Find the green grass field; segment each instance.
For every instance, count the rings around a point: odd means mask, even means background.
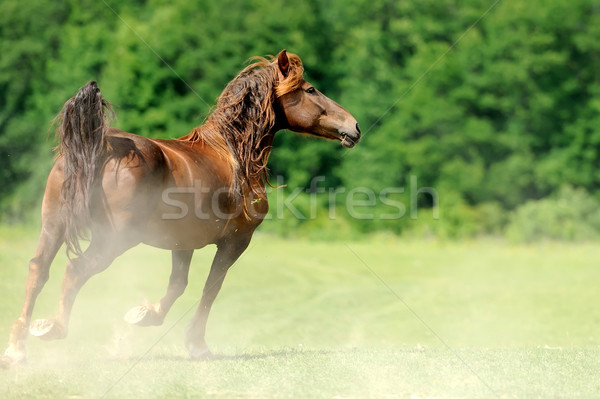
[[[216,356],[213,360],[191,362],[182,344],[185,327],[198,301],[214,249],[208,247],[195,253],[188,289],[172,309],[163,326],[144,328],[128,326],[121,318],[129,308],[146,300],[155,301],[164,293],[170,269],[170,253],[140,245],[118,259],[107,271],[93,278],[80,293],[74,309],[69,337],[63,341],[46,342],[29,338],[29,364],[20,368],[0,371],[0,398],[204,398],[600,398],[600,244],[559,244],[513,245],[500,241],[484,240],[460,243],[412,241],[383,237],[357,242],[314,242],[257,235],[247,251],[232,269],[214,307],[206,338]],[[28,260],[36,247],[36,232],[0,227],[0,339],[7,339],[11,323],[21,308]],[[61,253],[53,265],[51,279],[38,301],[34,317],[46,317],[55,314],[65,258]]]

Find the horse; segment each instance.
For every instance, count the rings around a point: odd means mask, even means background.
[[[208,357],[211,353],[205,341],[206,325],[211,308],[229,269],[248,246],[254,231],[262,222],[268,210],[265,185],[268,181],[267,163],[276,131],[284,129],[338,141],[345,147],[351,148],[361,140],[361,133],[357,121],[349,112],[305,81],[302,62],[297,55],[282,50],[277,56],[257,57],[228,84],[218,98],[216,107],[203,124],[182,137],[173,140],[151,139],[110,127],[111,105],[102,96],[96,82],[89,82],[67,101],[57,117],[57,159],[49,174],[42,204],[42,226],[36,253],[29,263],[24,303],[20,315],[13,324],[3,362],[11,365],[26,361],[26,339],[29,334],[45,339],[61,339],[67,336],[70,314],[76,296],[87,280],[109,267],[113,260],[140,242],[172,252],[172,269],[165,295],[157,303],[133,307],[125,316],[126,323],[142,326],[160,325],[174,302],[186,289],[192,256],[195,250],[214,243],[217,248],[198,307],[186,331],[184,343],[192,360]],[[51,262],[64,243],[69,260],[64,273],[58,313],[55,318],[30,321],[36,300],[48,278]],[[83,250],[79,240],[90,241]]]

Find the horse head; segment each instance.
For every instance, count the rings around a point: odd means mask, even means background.
[[[276,61],[278,72],[279,82],[276,88],[276,105],[278,125],[283,128],[332,140],[338,140],[345,148],[351,148],[361,140],[361,131],[355,118],[341,106],[323,94],[310,83],[304,80],[302,75],[303,69],[299,58],[295,55],[282,50],[279,54]]]

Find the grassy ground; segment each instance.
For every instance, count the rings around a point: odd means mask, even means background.
[[[14,370],[0,370],[0,398],[120,398],[143,397],[170,398],[206,397],[225,398],[546,398],[600,398],[600,314],[598,289],[600,246],[592,244],[542,244],[521,246],[492,241],[453,243],[403,241],[393,237],[346,243],[321,243],[257,236],[247,251],[231,271],[213,310],[206,339],[217,357],[210,361],[190,362],[182,344],[185,327],[198,301],[214,249],[206,248],[195,254],[188,290],[173,308],[162,327],[132,328],[121,320],[129,308],[146,300],[155,301],[163,294],[170,270],[170,253],[141,245],[122,256],[107,271],[93,278],[83,289],[75,305],[69,337],[63,341],[46,342],[29,339],[29,365]],[[0,227],[0,337],[8,337],[10,325],[20,309],[27,262],[35,249],[36,233]],[[54,263],[51,279],[39,299],[34,318],[55,313],[65,257],[61,254]]]

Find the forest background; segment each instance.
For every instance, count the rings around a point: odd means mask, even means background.
[[[600,237],[600,4],[594,0],[520,0],[495,2],[479,0],[368,1],[314,0],[295,2],[276,0],[230,1],[149,0],[93,1],[8,0],[0,3],[0,223],[9,224],[37,221],[46,177],[53,162],[51,121],[66,100],[89,80],[97,80],[104,95],[115,107],[118,117],[113,123],[119,128],[149,137],[177,138],[203,122],[222,89],[248,62],[251,56],[274,54],[284,48],[301,56],[309,81],[356,116],[365,135],[361,144],[349,151],[336,144],[284,132],[278,133],[270,161],[271,182],[287,186],[270,190],[272,219],[281,219],[263,224],[264,231],[324,238],[346,237],[377,232],[427,237],[458,238],[491,235],[524,242],[537,239],[588,240]]]

